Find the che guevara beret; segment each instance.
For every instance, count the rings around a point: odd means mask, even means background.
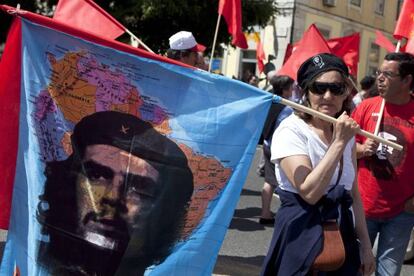
[[[297,81],[299,85],[302,89],[306,89],[310,81],[312,80],[321,73],[329,71],[334,70],[338,71],[342,73],[347,77],[349,76],[349,72],[348,68],[342,59],[332,54],[328,53],[322,53],[311,57],[304,62],[302,64],[299,69],[297,73]]]

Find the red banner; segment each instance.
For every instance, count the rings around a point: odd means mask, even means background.
[[[226,21],[228,26],[228,31],[230,35],[231,33],[232,39],[232,44],[240,48],[247,49],[248,47],[246,39],[242,30],[242,17],[241,0],[219,0],[219,6],[218,13],[224,17]]]
[[[16,163],[18,144],[18,132],[20,105],[20,96],[21,50],[21,20],[14,20],[14,21],[9,31],[6,46],[0,64],[0,102],[4,104],[0,105],[0,131],[0,159],[2,179],[0,185],[0,193],[1,197],[0,202],[0,229],[8,229],[11,205],[12,192],[16,167]]]
[[[291,55],[283,66],[277,73],[279,75],[287,75],[296,80],[297,78],[297,71],[302,63],[307,59],[317,54],[322,53],[331,53],[331,51],[325,40],[313,23],[304,34],[301,40],[297,43],[296,43]]]
[[[337,56],[343,59],[345,63],[348,67],[350,71],[350,74],[356,76],[357,74],[359,58],[359,51],[360,37],[359,33],[355,33],[348,36],[343,37],[333,38],[327,41],[328,45],[330,48],[332,53]]]
[[[53,19],[94,34],[109,39],[114,39],[121,35],[125,32],[125,27],[104,10],[91,0],[59,0]]]
[[[414,0],[404,0],[403,3],[399,17],[394,31],[394,37],[399,40],[403,38],[410,38],[412,35],[413,30],[414,26]]]

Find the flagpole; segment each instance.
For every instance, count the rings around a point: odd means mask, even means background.
[[[374,135],[378,135],[380,127],[380,126],[382,119],[385,107],[385,100],[383,97],[380,108],[378,115],[378,118],[376,124],[374,132]],[[401,44],[401,40],[398,40],[395,50],[396,53],[398,53],[400,49]]]
[[[213,43],[211,54],[210,60],[209,63],[208,72],[211,72],[212,63],[214,55],[215,47],[218,33],[219,27],[221,16],[221,14],[218,14],[218,17],[215,31]]]
[[[397,41],[397,43],[396,47],[395,52],[399,52],[401,45],[401,39]]]
[[[378,135],[380,126],[380,123],[382,119],[384,110],[385,108],[385,101],[386,100],[382,99],[380,110],[378,114],[378,117],[377,122],[375,128],[374,135]]]
[[[348,76],[348,78],[350,81],[354,89],[358,92],[358,88],[351,76]]]
[[[276,95],[274,95],[273,98],[273,102],[279,103],[285,105],[292,107],[294,109],[301,111],[319,118],[325,121],[335,124],[337,121],[337,119],[333,117],[327,115],[323,113],[317,111],[313,109],[286,99]],[[356,133],[363,136],[374,140],[380,142],[393,148],[397,150],[402,151],[403,150],[403,146],[375,135],[367,131],[361,129]]]
[[[152,53],[154,53],[147,45],[142,42],[139,38],[135,36],[132,32],[125,28],[125,32],[127,33],[140,44],[148,51]]]

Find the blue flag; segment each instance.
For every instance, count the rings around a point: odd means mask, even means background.
[[[26,275],[211,275],[219,250],[240,195],[272,97],[270,94],[238,81],[192,68],[187,68],[136,50],[122,48],[73,32],[68,28],[56,27],[52,21],[23,15],[20,26],[21,44],[20,102],[19,139],[8,236],[0,271],[0,275],[12,275],[17,272]]]

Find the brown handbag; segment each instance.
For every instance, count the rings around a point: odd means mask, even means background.
[[[345,260],[345,250],[343,241],[338,226],[337,222],[334,220],[329,220],[322,223],[323,231],[323,246],[322,250],[315,260],[312,266],[312,270],[317,271],[334,271],[340,268],[344,264]],[[336,183],[331,190],[338,185],[342,174],[343,166],[343,156],[340,161],[339,166],[338,177]]]
[[[342,238],[336,221],[328,221],[323,223],[323,248],[320,254],[316,258],[312,267],[313,270],[322,271],[334,271],[340,268],[344,264],[345,258],[345,250]]]

